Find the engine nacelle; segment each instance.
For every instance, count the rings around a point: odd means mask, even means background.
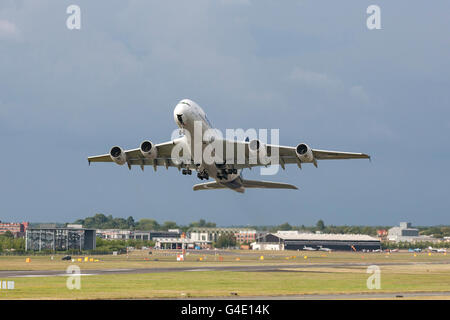
[[[157,156],[157,150],[154,144],[150,141],[146,140],[147,141],[143,141],[140,146],[140,150],[142,154],[145,158],[151,159],[155,159]]]
[[[116,164],[121,165],[125,164],[127,160],[127,158],[126,154],[122,148],[117,146],[114,146],[110,151],[110,156],[111,158]]]
[[[312,150],[307,144],[302,143],[296,146],[296,154],[298,158],[299,158],[301,162],[313,162],[314,160],[314,156]]]

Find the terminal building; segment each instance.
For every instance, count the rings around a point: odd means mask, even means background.
[[[25,246],[27,251],[44,251],[42,250],[54,251],[77,250],[77,251],[88,250],[92,250],[96,248],[96,233],[95,229],[71,228],[28,228],[26,231],[26,237]]]
[[[268,233],[258,238],[256,242],[252,243],[252,249],[257,250],[302,250],[306,247],[317,250],[321,248],[326,248],[339,251],[347,251],[376,250],[381,249],[381,243],[379,239],[367,235],[355,234],[328,234],[306,233],[300,233],[297,231],[279,231],[276,233]]]

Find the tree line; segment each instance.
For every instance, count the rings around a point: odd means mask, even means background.
[[[167,221],[160,223],[154,219],[148,218],[143,218],[137,221],[131,216],[127,218],[113,218],[111,214],[107,216],[101,213],[94,214],[94,216],[76,220],[74,223],[81,224],[86,228],[105,229],[124,229],[148,231],[152,230],[157,231],[166,231],[170,229],[179,229],[185,233],[189,228],[198,227],[216,227],[216,223],[207,221],[202,219],[196,222],[192,222],[187,225],[180,225],[173,221]],[[299,226],[292,225],[287,222],[279,225],[273,225],[263,226],[253,225],[244,227],[260,231],[269,232],[273,233],[279,231],[317,232],[337,234],[365,234],[373,236],[377,236],[377,230],[387,230],[392,226],[372,226],[350,225],[337,226],[335,225],[325,225],[324,221],[320,218],[314,226],[297,225]],[[436,238],[450,237],[450,226],[425,226],[423,227],[417,227],[421,235],[432,235]]]
[[[94,216],[76,220],[73,224],[81,224],[84,228],[105,229],[123,229],[147,231],[166,231],[170,229],[179,229],[184,232],[193,227],[216,227],[216,223],[206,221],[203,218],[196,222],[192,222],[187,225],[179,225],[173,221],[166,221],[160,224],[159,222],[154,219],[147,218],[143,218],[136,222],[134,218],[130,215],[127,219],[123,218],[115,218],[111,215],[107,216],[101,213],[94,214]]]
[[[0,253],[15,252],[21,252],[25,251],[25,239],[23,238],[15,238],[13,234],[9,231],[6,231],[6,232],[0,235]]]

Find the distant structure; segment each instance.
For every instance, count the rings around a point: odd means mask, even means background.
[[[379,229],[381,230],[377,230],[377,235],[381,240],[385,240],[386,239],[388,235],[388,231],[385,229]]]
[[[251,244],[253,250],[301,250],[306,247],[312,249],[318,250],[322,248],[327,248],[332,250],[347,251],[374,250],[381,249],[381,243],[379,239],[367,235],[355,234],[328,234],[306,233],[300,233],[297,231],[279,231],[276,233],[271,233],[264,235]]]
[[[29,226],[29,222],[13,223],[1,222],[0,220],[0,234],[4,234],[5,232],[10,231],[16,238],[19,237],[24,237],[26,231]]]
[[[387,238],[389,241],[400,242],[412,242],[431,241],[435,241],[439,240],[429,236],[420,236],[418,228],[412,228],[411,223],[407,222],[400,222],[400,224],[398,227],[394,227],[389,229]]]
[[[54,251],[77,250],[77,251],[88,250],[92,250],[96,248],[96,234],[95,229],[69,228],[28,228],[26,231],[26,236],[25,249],[28,251],[44,251],[42,250]]]
[[[181,235],[174,237],[168,237],[163,235],[154,237],[155,245],[156,248],[165,249],[205,249],[212,248],[214,242],[218,240],[221,235],[230,235],[234,237],[237,245],[254,242],[261,234],[255,230],[244,228],[199,227],[189,228],[185,237]]]
[[[83,228],[83,225],[81,224],[67,224],[67,228],[73,228],[78,229],[76,228],[81,229]]]
[[[181,235],[181,231],[177,229],[171,229],[167,231],[141,231],[137,230],[117,229],[97,229],[96,232],[97,236],[104,239],[113,240],[127,240],[131,239],[148,241],[146,240],[153,240],[156,238],[179,238]]]
[[[237,244],[248,243],[255,241],[257,237],[262,234],[255,230],[247,228],[222,228],[218,227],[214,228],[208,227],[196,227],[188,229],[189,238],[190,240],[199,242],[203,242],[211,244],[214,242],[216,242],[221,235],[232,235],[235,237]]]

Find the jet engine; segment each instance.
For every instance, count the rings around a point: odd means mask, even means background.
[[[298,158],[299,158],[301,162],[313,162],[314,160],[314,156],[312,150],[307,144],[302,143],[296,146],[296,154]]]
[[[124,151],[121,147],[115,146],[110,150],[110,156],[111,158],[116,164],[121,165],[125,164],[127,159],[126,153]]]
[[[145,158],[151,159],[155,159],[157,156],[157,150],[154,144],[150,141],[146,140],[147,141],[143,141],[140,146],[140,150],[142,154]]]

